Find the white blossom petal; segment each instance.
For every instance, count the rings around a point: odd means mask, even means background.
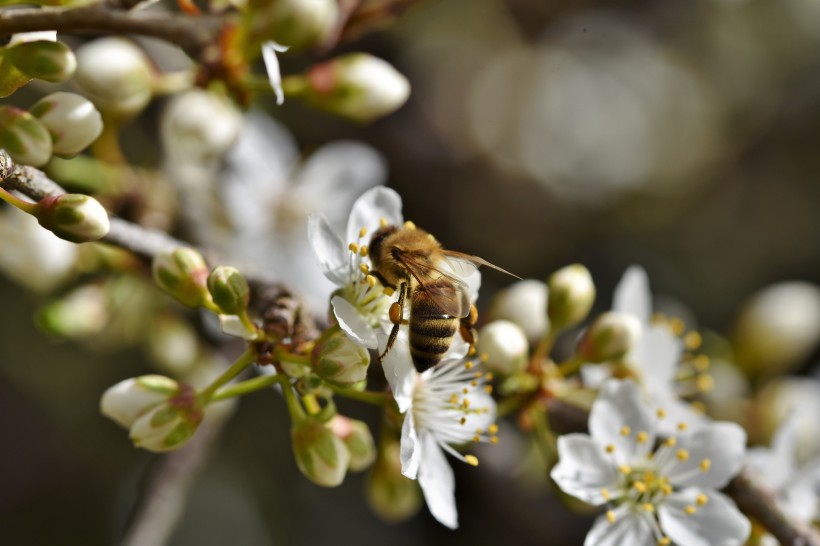
[[[603,386],[596,401],[593,405],[589,420],[589,427],[592,438],[602,446],[614,446],[612,456],[621,464],[629,464],[633,456],[644,456],[653,445],[655,440],[653,418],[642,402],[642,396],[636,384],[631,381],[608,380]],[[635,441],[633,435],[644,431],[647,435],[646,441],[639,443]],[[629,435],[621,434],[625,426],[633,433]]]
[[[353,341],[364,347],[371,349],[377,348],[378,344],[378,340],[375,332],[356,308],[352,304],[342,297],[337,295],[332,297],[331,302],[335,316],[340,326]]]
[[[263,59],[270,84],[274,92],[277,105],[282,105],[284,102],[284,92],[282,88],[282,81],[279,63],[276,53],[288,51],[288,47],[279,44],[273,41],[267,41],[263,43],[261,48]]]
[[[328,279],[340,286],[348,284],[349,266],[349,254],[347,247],[322,214],[314,213],[309,216],[308,229],[308,237],[315,254],[319,261],[322,271]]]
[[[584,546],[654,546],[656,542],[649,519],[638,514],[629,512],[625,505],[617,508],[613,511],[615,518],[611,524],[605,514],[598,517],[586,537]]]
[[[250,341],[256,339],[256,332],[253,331],[247,328],[237,315],[233,315],[219,314],[220,327],[225,334],[238,337]]]
[[[421,442],[423,460],[419,468],[418,479],[420,485],[429,510],[436,520],[449,528],[454,529],[458,527],[458,523],[454,492],[455,486],[454,474],[442,450],[437,444],[432,434],[422,434],[420,438]]]
[[[747,465],[754,475],[755,479],[767,487],[776,490],[783,488],[789,479],[796,470],[795,465],[795,457],[798,421],[796,412],[792,411],[780,425],[774,433],[771,444],[771,448],[751,448],[747,454]]]
[[[349,242],[357,240],[359,232],[362,227],[366,228],[368,233],[372,235],[380,226],[381,219],[385,220],[389,225],[401,226],[403,222],[401,197],[394,190],[380,186],[369,190],[360,196],[354,204],[349,218],[346,232]]]
[[[682,461],[674,457],[670,458],[670,462],[663,471],[673,485],[722,488],[738,473],[745,459],[746,434],[743,428],[736,424],[727,422],[715,422],[679,436],[676,448],[686,450],[689,456]],[[709,461],[709,471],[701,471],[700,466],[705,459]]]
[[[615,493],[617,486],[618,474],[611,461],[602,447],[586,434],[575,433],[560,436],[557,443],[559,462],[552,470],[550,476],[563,491],[589,504],[598,505],[607,502],[609,493]]]
[[[419,444],[418,434],[415,425],[414,418],[412,412],[405,413],[405,418],[402,426],[400,448],[400,456],[402,468],[402,474],[408,478],[412,479],[416,479],[421,461],[421,455],[423,447]]]
[[[658,388],[670,390],[670,386],[674,384],[676,374],[683,348],[682,341],[667,327],[662,325],[645,328],[637,345],[630,354],[630,362],[640,373],[644,381],[645,388],[650,392]]]
[[[642,267],[634,265],[627,269],[615,290],[613,300],[612,310],[635,315],[644,326],[649,323],[652,311],[651,294],[649,288],[648,276]]]
[[[715,491],[704,491],[692,488],[671,494],[664,504],[658,508],[659,521],[662,529],[674,543],[683,546],[730,546],[744,544],[751,529],[750,521],[741,513],[730,499]],[[704,493],[708,498],[707,504],[701,506],[697,505],[697,497]],[[686,506],[697,508],[693,514],[686,513]]]
[[[580,372],[583,385],[587,388],[594,389],[600,389],[603,384],[609,379],[612,378],[612,369],[609,367],[596,364],[586,364],[581,367]]]
[[[383,371],[392,391],[400,412],[404,413],[411,407],[413,391],[417,380],[417,373],[410,357],[409,346],[407,335],[404,329],[400,329],[399,333],[391,349],[382,360]],[[379,342],[379,351],[383,350],[387,339],[387,334],[381,334]]]

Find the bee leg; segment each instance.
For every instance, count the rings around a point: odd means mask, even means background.
[[[477,322],[478,317],[477,308],[472,304],[468,315],[460,319],[460,332],[462,339],[470,345],[470,350],[469,354],[472,355],[475,351],[475,346],[477,342],[478,336],[477,330],[473,327]]]
[[[385,349],[377,358],[380,362],[391,349],[396,339],[399,332],[399,328],[403,321],[404,304],[407,291],[407,284],[403,281],[399,288],[399,296],[398,301],[391,304],[389,311],[389,317],[393,325],[386,344]]]

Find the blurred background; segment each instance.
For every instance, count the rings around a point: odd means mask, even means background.
[[[569,1],[511,0],[426,0],[415,3],[392,25],[341,48],[372,53],[388,60],[411,81],[412,97],[398,113],[366,127],[342,121],[289,100],[280,108],[268,97],[256,104],[288,128],[278,141],[296,153],[255,176],[287,176],[290,161],[303,167],[329,143],[352,138],[373,148],[345,157],[361,159],[365,187],[383,181],[403,195],[405,217],[435,234],[449,248],[478,255],[525,278],[544,279],[557,268],[577,261],[589,267],[598,288],[597,310],[609,309],[614,285],[629,264],[643,264],[655,294],[700,328],[729,335],[747,298],[771,283],[798,280],[820,285],[820,0]],[[5,263],[0,294],[0,544],[112,544],[131,526],[163,457],[134,449],[121,429],[98,413],[99,396],[121,379],[174,367],[161,358],[164,326],[184,324],[207,337],[210,346],[186,350],[217,362],[235,356],[242,348],[224,344],[202,317],[183,312],[138,276],[92,281],[99,294],[72,308],[69,296],[86,273],[75,265],[72,280],[25,286],[28,275]],[[501,446],[481,455],[478,470],[455,463],[461,529],[452,533],[435,522],[424,509],[406,523],[386,524],[369,509],[363,493],[367,476],[350,475],[338,489],[322,490],[299,475],[290,449],[287,413],[280,397],[259,393],[242,399],[218,436],[196,480],[170,544],[323,544],[343,538],[361,544],[581,544],[592,516],[572,515],[556,501],[530,447],[509,422],[501,431]],[[157,138],[168,101],[158,100],[126,128],[125,155],[151,179],[169,176]],[[298,269],[275,271],[303,259],[254,246],[236,259],[286,278]],[[195,231],[211,212],[189,208],[187,221],[168,222],[178,236],[232,247]],[[487,311],[493,295],[511,279],[486,271],[478,309]],[[318,58],[314,54],[282,55],[283,74],[303,69]],[[377,426],[376,410],[346,403],[343,412]],[[799,373],[809,373],[820,360],[815,346],[791,366]],[[185,211],[187,188],[178,185],[162,193]],[[101,261],[100,252],[81,248],[81,260]],[[69,341],[43,330],[71,329]],[[229,164],[214,179],[233,177]],[[93,315],[90,327],[73,319]]]

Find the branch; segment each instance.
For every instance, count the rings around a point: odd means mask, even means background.
[[[24,32],[55,30],[62,32],[100,32],[122,34],[135,34],[159,38],[180,46],[195,57],[199,57],[210,47],[216,45],[219,36],[228,19],[220,16],[206,15],[196,18],[181,14],[169,12],[132,12],[113,9],[104,3],[73,8],[50,7],[0,10],[0,36]]]
[[[724,492],[734,500],[740,510],[758,522],[784,546],[820,546],[820,534],[808,525],[792,521],[777,507],[774,494],[755,484],[742,471],[725,487]],[[587,431],[588,413],[579,407],[552,398],[547,404],[548,419],[551,427],[559,434]]]

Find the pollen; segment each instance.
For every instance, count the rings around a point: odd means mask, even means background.
[[[697,389],[701,392],[710,392],[714,387],[714,380],[712,376],[708,374],[702,374],[697,377],[696,383]]]
[[[621,474],[627,475],[631,473],[632,471],[631,467],[628,465],[620,465],[618,469]]]
[[[479,356],[479,360],[483,363],[484,363],[488,362],[489,358],[489,356],[487,353],[483,353]]]
[[[386,218],[382,217],[379,220],[379,224],[382,228],[387,226],[388,224]]]
[[[641,481],[637,481],[633,483],[633,488],[639,492],[640,493],[645,493],[647,489],[647,485],[643,482]]]
[[[699,506],[703,506],[707,504],[709,499],[707,495],[706,495],[702,493],[697,495],[696,500],[696,504]]]
[[[610,497],[610,494],[608,489],[606,488],[602,488],[600,491],[601,497],[604,499],[602,500],[608,501]]]
[[[642,505],[642,507],[646,512],[650,512],[650,513],[655,511],[655,508],[653,504],[647,502]]]
[[[366,245],[363,245],[359,250],[359,252],[360,256],[365,257],[368,255],[369,249]]]
[[[685,347],[689,350],[694,350],[700,347],[702,343],[702,336],[696,331],[691,331],[684,336],[684,343]]]
[[[677,429],[680,431],[684,431],[688,429],[688,424],[684,422],[681,422],[677,424]]]
[[[359,247],[356,243],[352,242],[348,245],[348,247],[349,251],[355,254],[357,254],[359,251]]]
[[[393,288],[389,287],[384,287],[383,289],[383,293],[387,296],[389,297],[394,295],[395,291]]]
[[[375,277],[372,275],[367,275],[366,277],[366,281],[371,288],[375,286],[377,281]]]
[[[489,394],[492,394],[493,390],[493,386],[491,385],[485,385],[484,387],[484,391]]]
[[[630,427],[626,426],[623,426],[620,431],[620,434],[623,436],[628,436],[631,432],[631,431]]]
[[[673,447],[676,445],[677,441],[675,437],[668,437],[662,444],[666,447]]]
[[[461,416],[460,421],[459,421],[461,425],[465,425],[467,420],[466,417]]]
[[[472,441],[476,443],[480,442],[481,438],[479,435],[475,435],[474,437],[473,435]]]
[[[656,411],[657,418],[660,419],[664,419],[666,416],[666,411],[662,408],[658,408]]]
[[[610,453],[610,454],[614,452],[616,448],[615,447],[613,444],[609,444],[605,446],[605,449],[606,453]]]
[[[366,227],[362,227],[359,231],[359,238],[363,238],[365,237],[367,233],[367,229]]]
[[[404,227],[405,229],[414,230],[416,229],[416,225],[411,221],[410,222],[409,220],[404,223]]]
[[[498,433],[499,429],[498,425],[496,424],[490,424],[488,428],[488,433],[493,435]]]
[[[469,370],[473,368],[474,366],[473,362],[469,361],[468,361],[464,363],[465,369]]]
[[[490,443],[494,445],[499,443],[499,437],[497,436],[491,436],[490,439]]]
[[[450,396],[449,401],[449,403],[454,405],[458,403],[458,395],[455,393],[454,393]]]
[[[610,510],[606,512],[606,517],[609,523],[614,523],[616,519],[615,512],[611,510]]]
[[[367,275],[370,273],[369,268],[367,264],[361,264],[360,267],[361,272],[365,275]]]
[[[700,469],[703,473],[708,472],[711,466],[711,462],[710,459],[706,458],[700,462]]]
[[[685,328],[684,322],[679,318],[669,318],[669,325],[673,332],[678,336],[682,335]]]
[[[697,511],[695,507],[691,505],[687,505],[684,509],[685,513],[688,515],[694,515],[696,512]]]
[[[710,360],[708,356],[704,355],[699,355],[694,358],[693,365],[696,370],[702,372],[707,371],[710,367]]]
[[[644,431],[640,431],[636,436],[636,440],[639,444],[643,444],[647,442],[648,440],[648,433]]]
[[[667,537],[666,538],[665,536],[658,539],[657,544],[659,546],[668,546],[671,544],[671,540]]]
[[[683,449],[679,449],[676,454],[676,458],[680,461],[687,461],[689,458],[689,453],[687,450]]]
[[[478,466],[479,462],[478,458],[473,455],[468,455],[464,456],[465,461],[472,466]]]

